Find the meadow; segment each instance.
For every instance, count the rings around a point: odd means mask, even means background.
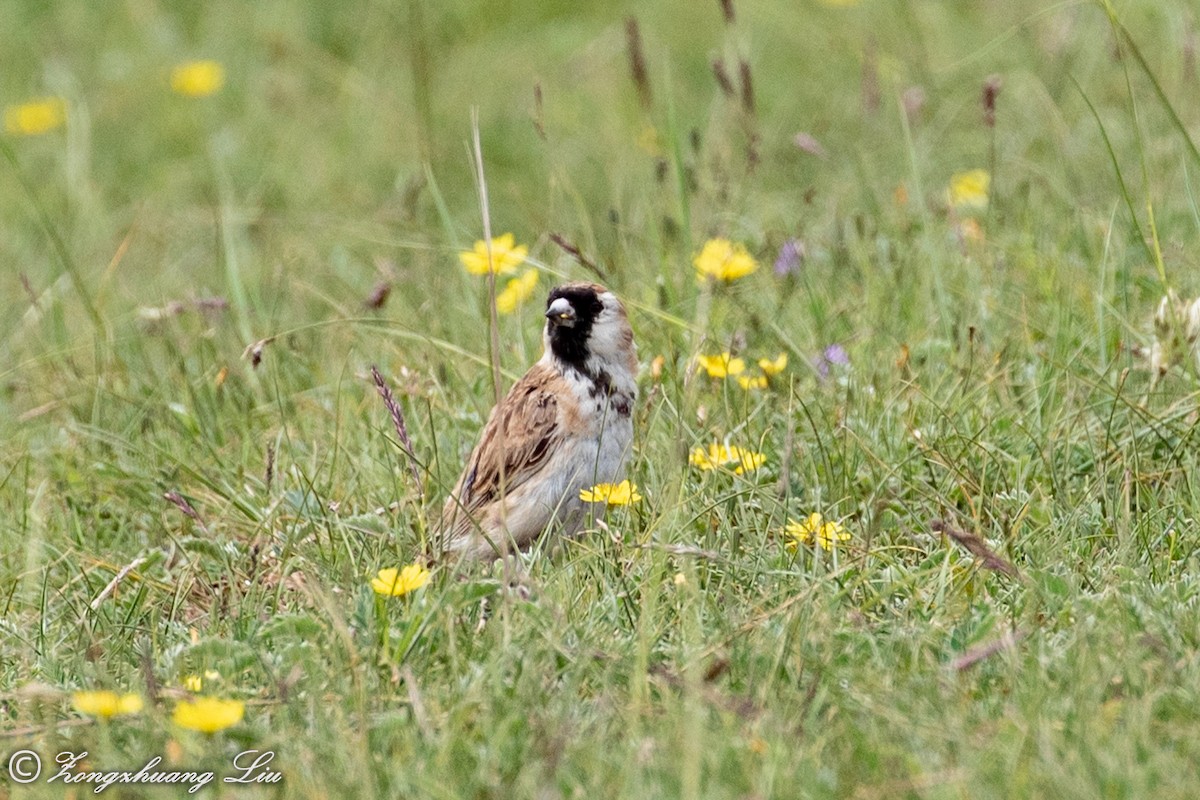
[[[231,773],[238,752],[272,751],[282,784],[210,784],[206,797],[1191,798],[1200,784],[1200,510],[1197,355],[1185,303],[1200,294],[1200,108],[1195,103],[1200,16],[1188,1],[872,0],[468,3],[9,0],[0,11],[8,39],[0,64],[0,578],[0,756],[88,751],[80,770],[135,770],[157,755],[165,768]],[[642,361],[631,476],[639,499],[597,506],[595,526],[575,541],[531,552],[520,592],[501,568],[410,570],[400,595],[377,591],[379,571],[421,564],[432,523],[496,396],[539,356],[544,295],[563,279],[599,279],[627,302]],[[494,286],[462,261],[485,236],[526,249]],[[86,796],[91,787],[19,781],[0,767],[0,798]],[[407,426],[411,458],[371,372],[375,366]],[[109,797],[177,796],[183,789],[112,786]]]

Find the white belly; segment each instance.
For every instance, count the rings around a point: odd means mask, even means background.
[[[507,500],[507,526],[514,539],[523,544],[538,536],[552,523],[568,536],[577,533],[587,521],[590,504],[580,500],[580,492],[601,483],[616,483],[625,478],[625,469],[632,446],[633,432],[631,415],[618,413],[607,398],[588,398],[584,402],[590,405],[584,417],[588,423],[585,430],[559,448],[542,469],[547,478],[521,487]]]

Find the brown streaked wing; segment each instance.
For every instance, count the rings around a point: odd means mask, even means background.
[[[469,511],[475,510],[499,496],[501,455],[503,456],[506,493],[514,490],[531,477],[562,440],[562,431],[557,424],[558,402],[553,391],[557,377],[548,370],[535,367],[516,383],[492,415],[478,445],[472,455],[456,493],[462,506]]]

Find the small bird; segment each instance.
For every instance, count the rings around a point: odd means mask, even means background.
[[[546,304],[543,354],[492,411],[480,439],[444,507],[440,523],[441,545],[446,554],[477,561],[528,547],[547,529],[553,528],[566,537],[575,534],[585,522],[585,508],[579,492],[596,484],[619,482],[623,477],[633,438],[632,412],[636,396],[637,355],[632,330],[621,301],[603,286],[579,281],[552,288]]]

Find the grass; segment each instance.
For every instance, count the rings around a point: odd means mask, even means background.
[[[272,750],[284,787],[214,786],[212,797],[1190,797],[1200,779],[1200,553],[1196,370],[1180,365],[1156,383],[1144,363],[1164,291],[1195,298],[1200,222],[1193,197],[1197,18],[1186,2],[1102,4],[736,3],[728,25],[718,3],[360,4],[212,2],[192,7],[12,2],[0,14],[17,36],[0,60],[0,101],[58,94],[70,107],[66,130],[2,140],[0,363],[0,751],[88,751],[90,769],[136,769],[157,753],[179,767],[227,773],[240,750]],[[608,512],[606,528],[529,561],[530,600],[486,568],[464,581],[441,569],[423,589],[385,602],[367,586],[377,570],[412,562],[493,401],[487,285],[456,260],[483,232],[470,145],[472,109],[477,109],[493,232],[514,232],[543,273],[538,297],[559,279],[602,276],[629,304],[643,363],[632,475],[646,499]],[[209,673],[203,692],[248,702],[243,723],[209,737],[170,722],[187,676]],[[790,366],[763,392],[689,373],[694,355],[734,348],[753,360],[787,352]],[[746,243],[761,269],[727,286],[697,287],[690,259],[712,235]],[[500,375],[507,384],[539,355],[539,299],[498,321]],[[172,95],[165,76],[181,55],[222,61],[228,84],[204,100]],[[742,476],[687,466],[688,449],[724,438],[767,455],[764,467]],[[983,167],[993,173],[989,203],[970,232],[944,200],[953,173]],[[71,710],[70,692],[102,687],[146,696],[142,714],[98,723]],[[784,546],[784,524],[815,512],[840,521],[852,537],[835,549]],[[426,494],[421,496],[369,370],[377,364],[404,412]],[[0,797],[61,796],[63,784],[18,785],[1,775]],[[804,263],[786,278],[771,269],[781,245],[802,240]],[[980,96],[990,75],[1002,76],[994,130],[984,125]],[[628,54],[636,32],[646,81],[636,87]],[[382,309],[363,305],[381,281],[393,287]],[[817,365],[833,344],[844,346],[850,363]],[[986,569],[981,543],[1018,574]],[[816,137],[824,156],[793,145],[796,132]],[[551,241],[552,232],[579,249],[590,268]],[[153,796],[156,790],[112,787],[114,796]]]

